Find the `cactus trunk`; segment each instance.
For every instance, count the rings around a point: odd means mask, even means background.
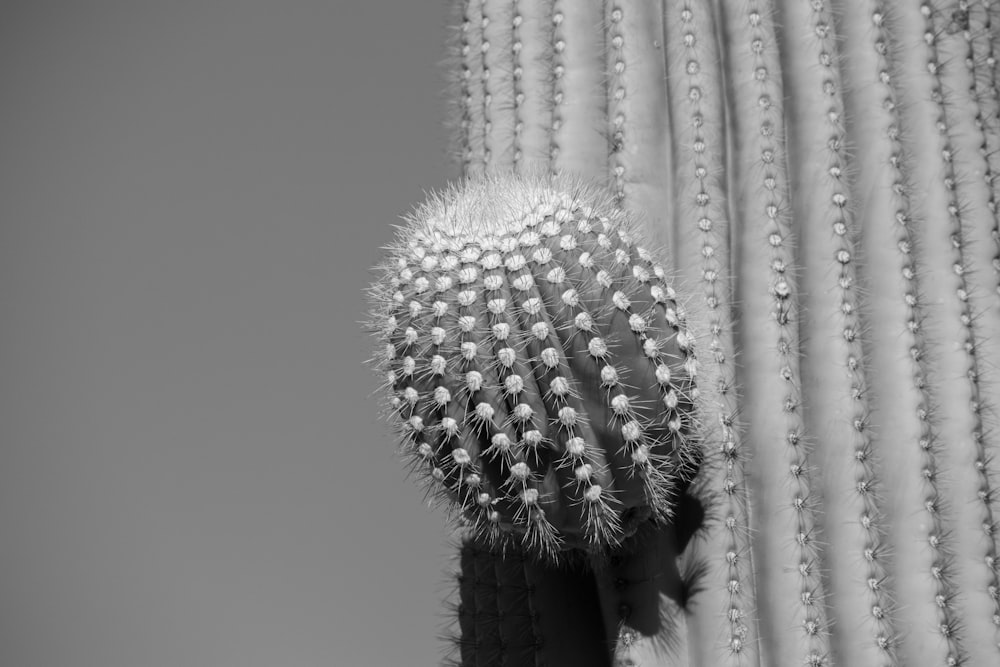
[[[610,665],[608,648],[594,645],[604,635],[594,578],[581,566],[554,567],[514,552],[501,559],[466,533],[461,539],[456,577],[458,603],[454,611],[457,619],[456,632],[451,636],[452,650],[446,665],[486,667],[503,664],[536,666],[570,664],[582,667],[606,667]]]
[[[650,526],[599,537],[565,518],[559,543],[521,539],[530,559],[538,545],[551,551],[572,547],[589,553],[591,581],[606,629],[597,635],[565,625],[540,645],[585,646],[620,665],[1000,665],[1000,582],[996,522],[1000,521],[1000,0],[454,0],[453,119],[456,157],[464,177],[570,179],[606,187],[614,203],[655,241],[698,344],[697,403],[690,406],[700,468],[689,486],[683,473],[670,494],[659,496],[650,486],[624,505],[653,508]],[[462,665],[580,664],[540,650],[485,663],[472,647],[487,646],[485,632],[468,614],[485,614],[498,603],[462,588]],[[524,557],[463,546],[463,566],[501,572],[505,559]],[[595,441],[619,437],[603,449],[623,452],[621,437],[602,430],[609,418],[584,400]],[[532,614],[562,614],[558,597],[532,598]],[[542,394],[548,386],[529,349],[520,374],[536,376]],[[614,363],[642,362],[642,335]],[[573,363],[571,343],[561,364],[576,378],[590,377]],[[642,302],[642,313],[667,312],[656,298]],[[559,410],[539,399],[537,409],[550,418]],[[664,388],[641,399],[662,401]]]

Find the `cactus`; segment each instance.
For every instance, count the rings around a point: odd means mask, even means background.
[[[388,254],[382,277],[372,289],[373,322],[382,335],[384,351],[379,361],[402,435],[402,449],[431,492],[453,503],[478,537],[490,544],[518,544],[556,561],[566,548],[601,550],[621,544],[647,517],[669,518],[675,496],[691,477],[698,448],[693,441],[693,381],[696,371],[691,338],[664,269],[649,250],[636,243],[629,219],[607,193],[593,192],[561,179],[513,177],[485,180],[441,194],[413,213]]]
[[[1000,231],[996,200],[1000,171],[1000,86],[997,79],[1000,3],[996,0],[572,0],[454,0],[453,115],[455,159],[470,182],[506,183],[542,172],[610,189],[616,215],[636,220],[661,251],[699,353],[697,387],[686,387],[693,452],[676,442],[658,480],[673,490],[659,497],[649,488],[628,507],[650,506],[653,519],[601,540],[561,518],[553,550],[588,552],[613,660],[622,665],[992,665],[1000,663],[1000,583],[997,556],[1000,378]],[[698,465],[696,477],[678,473],[680,458]],[[538,545],[520,538],[516,547],[538,557]],[[605,652],[608,639],[577,635]],[[514,556],[491,550],[498,562]]]
[[[594,579],[582,563],[572,561],[555,566],[529,558],[516,551],[498,559],[494,552],[478,543],[473,534],[465,533],[459,545],[459,567],[455,575],[459,602],[453,610],[458,622],[458,632],[449,637],[453,650],[446,665],[486,665],[509,664],[542,665],[572,664],[581,667],[605,667],[608,663],[606,646],[595,651],[593,643],[579,639],[605,636]]]

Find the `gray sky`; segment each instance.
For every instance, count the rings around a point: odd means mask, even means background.
[[[394,444],[368,396],[377,383],[362,363],[371,347],[356,322],[364,318],[363,288],[398,215],[453,176],[442,126],[445,2],[339,2],[327,0],[7,1],[0,10],[0,506],[0,664],[22,667],[294,667],[433,665],[438,659],[447,547],[441,513],[430,511],[394,456]]]

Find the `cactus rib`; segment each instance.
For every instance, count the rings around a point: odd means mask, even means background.
[[[515,55],[513,49],[513,6],[510,2],[502,3],[484,1],[481,5],[483,41],[481,46],[483,66],[483,75],[485,138],[484,153],[487,170],[508,170],[513,167],[516,148],[515,115],[516,106],[507,101],[514,99],[513,61]]]
[[[784,97],[774,24],[774,4],[767,2],[747,2],[742,12],[726,6],[725,31],[734,47],[726,64],[732,75],[736,159],[734,176],[740,185],[734,203],[743,214],[734,216],[739,223],[738,265],[745,268],[735,291],[744,308],[743,336],[739,343],[744,351],[744,375],[747,438],[756,445],[757,455],[753,471],[761,482],[760,492],[751,498],[755,511],[769,518],[769,531],[761,534],[756,558],[763,660],[768,664],[825,664],[830,656],[817,532],[815,471],[811,468],[801,411],[798,332],[799,314],[789,210],[788,179],[782,142]]]
[[[993,503],[986,439],[997,440],[984,431],[983,412],[992,402],[983,388],[987,371],[980,358],[988,347],[1000,351],[990,340],[1000,328],[990,266],[992,255],[989,233],[993,220],[987,206],[989,192],[981,178],[975,177],[986,169],[978,149],[984,142],[977,132],[955,132],[958,127],[974,127],[979,106],[969,92],[975,87],[967,10],[960,9],[966,3],[927,3],[921,5],[932,101],[936,104],[940,179],[948,215],[928,222],[928,231],[942,241],[947,233],[951,250],[950,265],[936,267],[938,271],[952,269],[949,313],[958,313],[958,327],[940,330],[947,342],[962,341],[962,361],[956,354],[952,368],[965,370],[956,382],[941,377],[938,393],[950,393],[949,400],[969,399],[947,415],[953,427],[951,445],[946,451],[960,504],[976,506],[976,511],[958,511],[951,526],[956,542],[956,584],[966,592],[955,604],[962,610],[965,639],[971,653],[979,656],[992,649],[999,660],[995,619],[997,582]]]
[[[607,106],[605,96],[604,63],[606,43],[603,27],[603,0],[555,0],[552,17],[554,28],[554,42],[551,46],[555,87],[553,102],[553,133],[550,151],[552,168],[555,173],[569,173],[584,179],[600,182],[607,174],[607,151],[606,130]]]
[[[723,66],[716,36],[716,18],[710,9],[690,1],[667,6],[664,21],[670,95],[678,110],[672,117],[676,160],[675,177],[678,230],[662,232],[676,237],[681,280],[701,288],[702,298],[692,300],[692,316],[706,340],[701,360],[702,420],[706,429],[706,442],[711,444],[698,484],[701,493],[710,499],[708,523],[716,528],[700,532],[690,549],[690,561],[706,563],[703,590],[691,603],[688,622],[692,657],[698,664],[729,665],[757,664],[757,638],[746,479],[746,459],[738,417],[731,291],[732,269],[726,174],[726,130]]]
[[[456,611],[459,634],[450,637],[450,653],[444,664],[452,666],[527,667],[566,664],[582,667],[611,667],[611,650],[602,643],[597,650],[573,636],[575,632],[587,637],[603,638],[604,631],[598,608],[595,582],[590,572],[576,564],[570,567],[555,568],[516,552],[502,558],[467,534],[463,534],[458,545],[458,571],[454,573],[459,602]]]
[[[857,232],[853,203],[849,196],[848,149],[844,121],[843,88],[836,51],[837,30],[826,2],[780,1],[785,86],[799,93],[788,98],[787,112],[798,121],[788,125],[789,158],[793,209],[799,212],[797,218],[802,293],[808,295],[809,312],[800,325],[803,340],[802,373],[805,427],[818,441],[814,448],[817,469],[822,470],[819,492],[826,506],[822,519],[823,541],[836,547],[823,550],[828,595],[840,603],[830,609],[832,661],[839,664],[896,665],[893,640],[896,635],[892,616],[880,611],[892,608],[886,594],[887,574],[882,555],[885,551],[882,510],[879,504],[881,472],[869,435],[870,399],[865,371],[856,269],[859,255],[852,238]],[[858,632],[867,630],[868,640],[858,641]],[[858,628],[865,618],[867,628]]]
[[[670,183],[670,120],[664,57],[663,10],[659,3],[635,3],[611,2],[606,7],[608,43],[607,84],[611,180],[620,202],[642,218],[649,229],[658,229],[665,225],[671,211],[670,188],[663,185]],[[657,238],[660,244],[673,250],[673,239]]]
[[[538,173],[548,169],[551,143],[553,82],[550,70],[551,58],[547,57],[546,47],[552,40],[552,1],[516,0],[513,19],[514,27],[512,50],[514,55],[513,64],[515,122],[513,146],[515,170],[522,174]]]

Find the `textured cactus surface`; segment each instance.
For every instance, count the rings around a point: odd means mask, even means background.
[[[550,558],[571,547],[601,549],[618,544],[650,516],[668,519],[676,489],[694,470],[692,383],[696,370],[693,343],[664,268],[634,237],[632,226],[611,196],[544,176],[485,179],[441,194],[413,213],[389,254],[382,278],[372,291],[375,327],[381,331],[384,348],[379,360],[403,437],[403,450],[433,492],[457,504],[465,520],[489,543],[515,541]]]
[[[1000,145],[1000,1],[975,0],[454,0],[453,149],[464,176],[502,180],[512,173],[559,173],[611,188],[617,206],[638,220],[663,251],[699,350],[697,384],[698,473],[684,497],[674,493],[655,532],[592,563],[608,641],[577,635],[620,665],[835,665],[1000,665],[1000,588],[997,549],[1000,424],[1000,231],[997,204]],[[688,539],[677,536],[692,507],[705,507]],[[629,366],[622,349],[614,363]]]
[[[611,664],[608,646],[600,645],[605,635],[595,581],[588,571],[577,564],[559,565],[538,561],[515,551],[501,558],[467,533],[459,546],[459,559],[456,577],[458,602],[454,610],[458,620],[456,633],[451,637],[453,652],[445,664],[484,666],[510,664],[538,667],[570,664],[580,667],[607,667]]]

